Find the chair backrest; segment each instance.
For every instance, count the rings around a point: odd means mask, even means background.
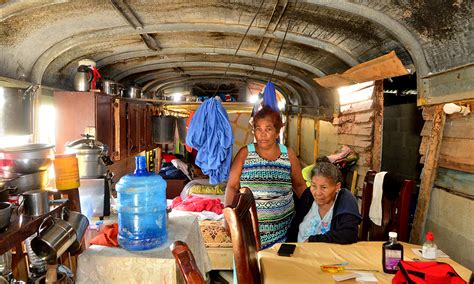
[[[171,252],[175,258],[178,265],[186,283],[191,284],[204,284],[205,282],[203,277],[198,268],[194,257],[191,251],[186,243],[181,241],[175,241],[170,247]]]
[[[257,254],[260,249],[260,236],[259,232],[257,214],[255,202],[252,192],[247,188],[242,188],[236,195],[231,206],[224,208],[224,215],[230,231],[232,241],[236,274],[238,283],[256,284],[261,283]]]
[[[382,226],[377,226],[370,220],[369,215],[370,205],[372,201],[373,187],[374,180],[376,173],[375,171],[369,171],[366,175],[364,182],[362,197],[362,206],[361,210],[362,220],[359,235],[359,240],[372,241],[382,241],[388,239],[388,231],[396,231],[398,234],[398,240],[408,242],[409,240],[409,214],[412,191],[415,184],[414,180],[404,180],[401,185],[399,195],[393,200],[388,199],[384,193],[382,197]]]

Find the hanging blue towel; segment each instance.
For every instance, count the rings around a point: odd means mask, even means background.
[[[217,184],[226,181],[228,177],[232,158],[232,147],[234,142],[232,130],[226,110],[222,106],[220,102],[213,98],[205,100],[196,111],[190,123],[186,139],[186,144],[197,150],[196,164],[200,167],[204,174],[209,175],[211,184]]]
[[[263,95],[263,104],[264,106],[268,106],[274,110],[274,111],[279,113],[278,103],[277,101],[275,88],[274,84],[270,81],[269,80],[265,87]]]

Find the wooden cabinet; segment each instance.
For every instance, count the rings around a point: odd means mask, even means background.
[[[126,157],[136,155],[141,152],[146,150],[150,150],[155,147],[152,141],[152,106],[142,101],[114,97],[103,94],[90,92],[55,92],[55,104],[57,111],[56,138],[56,153],[64,153],[66,142],[75,140],[81,138],[81,134],[88,133],[94,135],[97,140],[105,144],[109,147],[109,154],[113,161],[117,161]]]

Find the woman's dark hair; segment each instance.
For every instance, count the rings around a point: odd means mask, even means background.
[[[260,119],[266,118],[270,118],[271,119],[276,130],[277,130],[278,133],[283,125],[283,123],[279,113],[273,110],[271,107],[267,106],[263,106],[263,108],[258,111],[254,116],[253,120],[255,126],[256,121]]]
[[[328,157],[326,156],[321,156],[316,159],[316,163],[315,164],[322,162],[326,162],[330,163],[330,161]]]
[[[326,162],[318,162],[312,170],[311,173],[311,179],[315,176],[322,176],[327,178],[331,178],[335,183],[340,182],[342,183],[342,175],[340,171],[334,164]]]

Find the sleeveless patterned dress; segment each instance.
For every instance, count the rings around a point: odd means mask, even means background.
[[[279,144],[281,154],[279,158],[273,161],[266,160],[259,156],[255,149],[255,144],[247,144],[248,154],[244,164],[240,180],[241,187],[247,187],[251,189],[255,199],[259,225],[261,245],[263,249],[270,247],[275,243],[284,242],[286,239],[286,234],[294,215],[294,206],[292,185],[291,178],[291,165],[286,146]]]

